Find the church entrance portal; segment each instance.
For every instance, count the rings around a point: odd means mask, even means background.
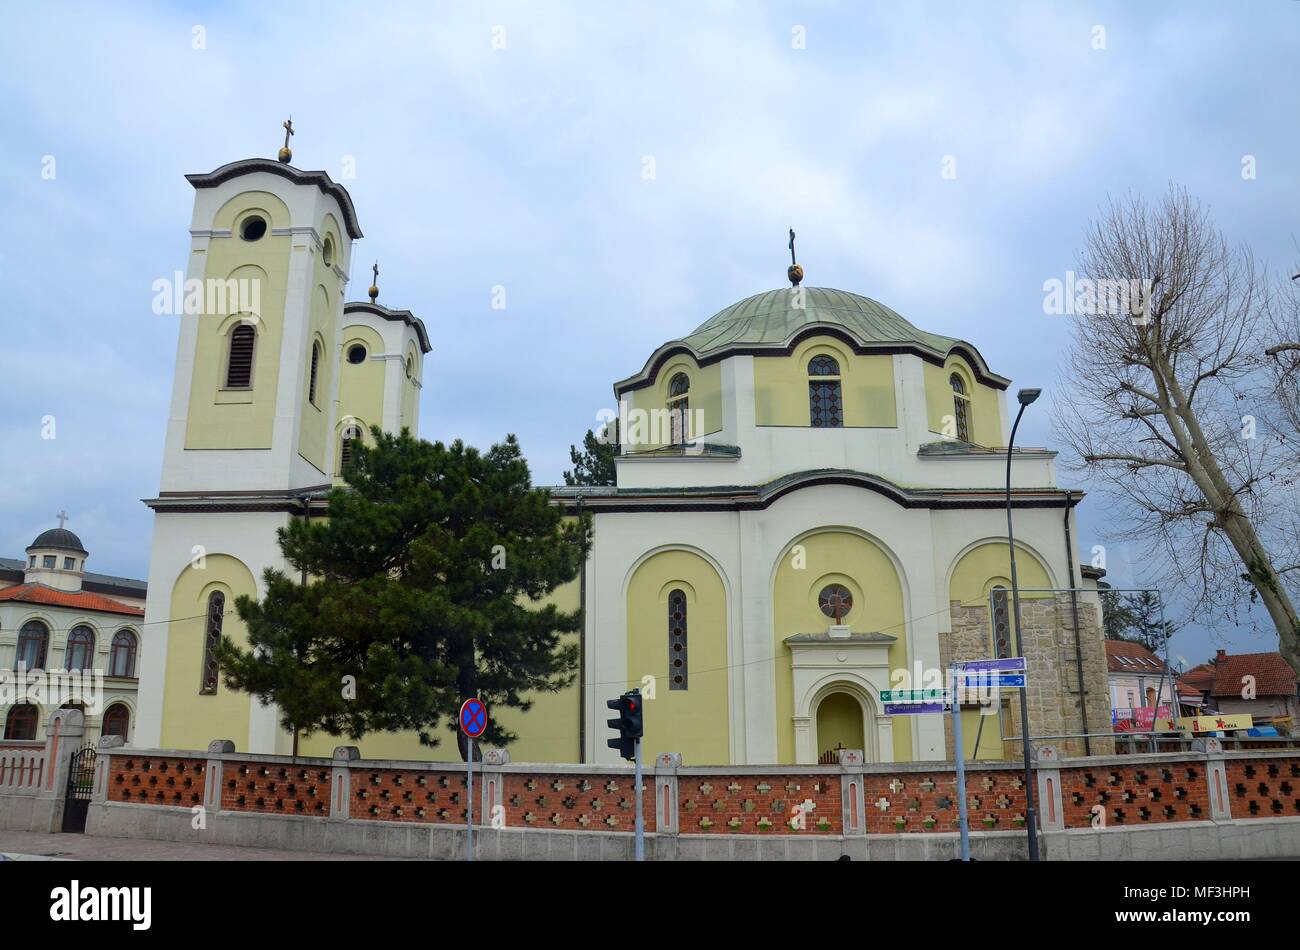
[[[858,700],[851,693],[837,691],[829,694],[818,705],[816,716],[816,731],[819,760],[822,764],[838,764],[838,749],[864,749],[866,745],[864,739],[864,712]]]

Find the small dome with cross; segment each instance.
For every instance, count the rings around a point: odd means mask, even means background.
[[[84,554],[88,553],[78,536],[70,530],[61,527],[49,529],[39,534],[27,549],[28,553],[38,549],[65,551]]]

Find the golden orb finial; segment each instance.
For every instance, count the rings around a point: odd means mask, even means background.
[[[377,284],[379,269],[377,260],[372,268],[372,284],[368,290],[368,295],[372,303],[376,303],[379,292]]]
[[[789,231],[789,247],[791,254],[792,263],[787,270],[787,275],[792,286],[798,286],[801,282],[804,276],[803,268],[796,263],[795,256],[794,243],[796,235],[792,228]]]
[[[292,120],[290,116],[282,125],[285,130],[285,138],[284,145],[279,151],[278,158],[281,163],[288,164],[292,157],[292,151],[289,146],[289,138],[295,133],[292,124]]]

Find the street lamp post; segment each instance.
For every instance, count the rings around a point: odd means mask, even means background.
[[[1017,395],[1019,410],[1012,428],[1007,449],[1006,484],[1007,533],[1008,537],[1013,605],[1014,627],[1017,654],[1025,658],[1021,626],[1021,614],[1012,519],[1011,494],[1011,470],[1013,449],[1016,431],[1026,408],[1040,396],[1042,389],[1020,389]],[[1038,861],[1034,781],[1031,762],[1030,733],[1027,705],[1028,680],[1029,672],[1026,658],[1026,685],[1021,691],[1020,702],[1021,733],[1027,806],[1026,811],[1026,822],[1028,833],[1028,856],[1030,861]]]

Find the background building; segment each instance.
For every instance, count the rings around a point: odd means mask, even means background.
[[[1226,715],[1240,713],[1251,714],[1254,726],[1274,726],[1282,734],[1300,735],[1300,701],[1297,697],[1297,676],[1279,653],[1273,652],[1232,655],[1219,648],[1214,659],[1187,671],[1182,678],[1183,683],[1200,693],[1206,711]]]
[[[42,532],[26,550],[24,559],[0,558],[0,668],[8,670],[102,671],[104,677],[102,701],[98,710],[85,707],[87,741],[95,741],[101,735],[120,735],[132,741],[137,707],[138,661],[146,588],[144,581],[86,572],[87,550],[75,533],[62,527]],[[32,702],[0,705],[4,739],[45,738],[44,727],[58,704]]]
[[[1165,665],[1154,653],[1141,644],[1129,641],[1105,640],[1104,645],[1107,659],[1109,688],[1113,726],[1116,731],[1150,731],[1156,718],[1169,718],[1172,710],[1171,699],[1175,693],[1175,675],[1166,672]]]

